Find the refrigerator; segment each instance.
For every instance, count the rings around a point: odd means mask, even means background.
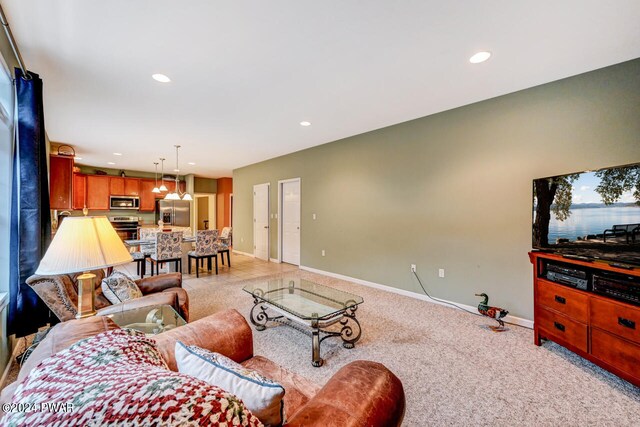
[[[156,224],[159,220],[163,221],[164,225],[168,225],[184,227],[190,227],[190,202],[178,200],[177,201],[163,200],[158,200],[156,203]]]

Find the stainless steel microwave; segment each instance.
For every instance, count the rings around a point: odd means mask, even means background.
[[[119,209],[138,210],[140,207],[140,201],[139,197],[131,196],[110,196],[110,209],[114,210]]]

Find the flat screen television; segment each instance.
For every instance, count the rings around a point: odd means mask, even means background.
[[[640,163],[537,179],[533,180],[533,213],[532,244],[535,249],[563,254],[628,264],[640,265]]]

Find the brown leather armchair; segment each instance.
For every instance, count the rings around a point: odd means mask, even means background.
[[[243,316],[235,310],[225,310],[155,336],[158,347],[169,368],[177,372],[175,356],[175,343],[180,341],[188,345],[194,345],[223,354],[246,367],[255,371],[282,384],[286,391],[284,399],[287,422],[285,426],[325,427],[330,426],[350,427],[363,426],[381,427],[386,426],[399,426],[403,419],[405,407],[405,396],[401,381],[382,364],[371,361],[360,360],[349,363],[343,367],[321,388],[300,376],[288,371],[267,358],[253,355],[253,341],[251,328]]]
[[[144,297],[134,299],[113,305],[109,301],[102,293],[101,282],[105,275],[104,270],[96,270],[91,272],[97,275],[94,280],[95,294],[95,307],[99,315],[108,314],[124,310],[145,306],[167,304],[173,306],[180,315],[188,322],[189,318],[189,307],[188,294],[182,287],[182,273],[171,273],[135,280]],[[77,294],[78,290],[77,273],[67,275],[43,276],[34,275],[28,278],[26,282],[38,295],[58,319],[62,322],[74,319],[77,313]]]

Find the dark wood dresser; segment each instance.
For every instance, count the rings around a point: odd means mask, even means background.
[[[621,291],[612,288],[605,294],[593,290],[593,284],[597,277],[605,276],[614,280],[633,282],[640,278],[640,268],[629,269],[612,266],[606,263],[566,258],[560,255],[540,252],[530,252],[529,256],[534,268],[534,340],[536,345],[541,345],[541,339],[551,340],[561,345],[637,386],[640,386],[640,302],[625,302]],[[586,290],[579,289],[571,283],[561,284],[556,277],[549,279],[549,265],[585,272]]]

